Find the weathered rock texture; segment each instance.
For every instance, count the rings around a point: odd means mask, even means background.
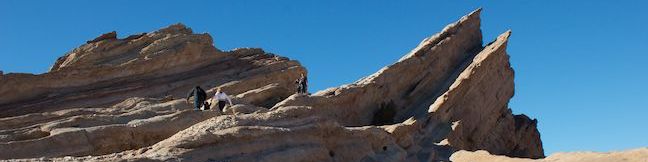
[[[500,162],[643,162],[648,161],[648,148],[640,148],[636,149],[622,151],[608,152],[576,152],[556,153],[549,156],[543,159],[538,159],[536,160],[520,158],[514,158],[503,156],[492,155],[487,152],[483,151],[477,151],[473,152],[467,151],[459,151],[455,153],[451,156],[452,161],[461,162],[491,162],[495,161]]]
[[[513,74],[506,51],[510,30],[504,33],[488,45],[482,46],[479,9],[444,28],[441,32],[422,41],[416,48],[396,62],[354,83],[321,91],[311,95],[294,94],[293,81],[306,70],[296,62],[255,49],[244,49],[222,52],[212,46],[211,37],[205,34],[192,34],[191,30],[181,25],[174,25],[152,33],[134,35],[124,39],[117,38],[114,32],[104,34],[58,59],[50,72],[41,75],[13,74],[3,75],[0,81],[0,111],[5,118],[0,118],[0,159],[32,158],[28,160],[46,160],[113,161],[117,160],[204,161],[448,161],[453,152],[460,150],[486,150],[493,154],[532,158],[544,158],[540,136],[536,128],[537,121],[522,115],[512,115],[507,103],[514,93]],[[202,85],[211,89],[221,87],[235,98],[236,104],[221,111],[192,111],[182,97],[193,85]]]
[[[305,69],[297,62],[272,54],[267,53],[260,49],[243,48],[227,52],[220,51],[212,45],[212,38],[207,34],[193,34],[192,30],[181,24],[176,24],[152,33],[130,36],[124,39],[117,39],[115,32],[105,34],[74,50],[59,58],[48,73],[39,75],[25,74],[6,74],[0,80],[0,116],[5,117],[37,112],[53,111],[73,107],[86,107],[109,106],[131,97],[140,97],[159,98],[163,97],[182,98],[192,86],[200,85],[207,89],[222,85],[224,90],[231,94],[239,94],[267,86],[275,93],[271,95],[251,91],[249,96],[255,96],[252,102],[258,102],[258,104],[271,105],[289,96],[294,88],[292,83]]]

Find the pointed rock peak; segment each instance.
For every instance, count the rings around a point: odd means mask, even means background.
[[[512,33],[512,30],[508,29],[510,30],[508,30],[500,35],[499,35],[497,39],[503,39],[508,40],[508,39]]]
[[[467,15],[475,15],[479,16],[482,10],[482,7],[480,7],[476,9]]]
[[[486,47],[487,48],[494,48],[501,45],[502,44],[507,44],[509,38],[512,33],[512,31],[511,30],[507,30],[507,31],[499,35],[494,41],[487,44]],[[493,45],[494,44],[496,45]]]
[[[459,20],[444,27],[442,31],[424,39],[420,44],[406,55],[405,55],[399,59],[399,63],[400,62],[414,56],[420,56],[433,46],[438,44],[445,39],[454,35],[461,32],[469,35],[474,38],[465,43],[471,44],[475,47],[481,47],[482,43],[482,34],[480,28],[480,16],[481,8],[479,8],[462,17]]]
[[[475,18],[479,19],[482,9],[483,8],[476,8],[478,9],[474,10],[468,14],[462,17],[460,21],[463,21],[467,19],[471,19]]]
[[[470,26],[479,28],[480,26],[480,14],[482,9],[480,8],[477,9],[464,16],[458,21],[445,27],[442,33],[447,32],[455,32],[453,29],[456,27],[462,26],[465,24],[476,24],[476,26]]]
[[[512,33],[512,32],[510,29],[505,32],[499,35],[497,39],[500,40],[502,40],[504,43],[505,45],[508,41],[508,40]]]
[[[181,23],[177,23],[161,29],[155,32],[156,33],[160,33],[177,34],[191,34],[193,33],[192,29]]]

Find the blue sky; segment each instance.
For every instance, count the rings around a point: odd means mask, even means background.
[[[299,60],[310,72],[311,92],[352,82],[394,62],[417,45],[423,39],[439,31],[446,25],[477,8],[482,6],[482,28],[485,43],[492,41],[497,35],[511,28],[513,32],[508,48],[512,64],[516,72],[516,93],[510,105],[515,113],[523,113],[539,120],[539,127],[546,153],[587,150],[596,151],[610,151],[648,146],[648,63],[648,13],[646,1],[540,1],[499,1],[488,3],[481,1],[397,1],[338,1],[334,2],[296,1],[184,1],[180,2],[162,1],[48,1],[2,0],[0,4],[0,70],[7,72],[43,73],[52,65],[56,58],[102,33],[116,30],[120,37],[141,32],[148,32],[179,22],[186,24],[196,32],[212,34],[217,49],[229,50],[238,47],[261,47],[267,51]]]

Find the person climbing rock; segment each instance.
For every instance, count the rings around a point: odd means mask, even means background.
[[[189,102],[189,100],[193,95],[194,99],[194,110],[200,110],[200,107],[204,105],[207,95],[205,91],[199,86],[195,86],[187,95],[187,99],[186,97],[187,102]],[[207,106],[206,104],[205,106]]]
[[[297,93],[299,94],[303,94],[307,93],[307,77],[302,73],[300,78],[295,81],[295,82],[297,85]]]
[[[226,100],[229,104],[229,106],[231,106],[233,105],[231,99],[225,92],[221,91],[221,88],[218,88],[213,98],[217,104],[218,107],[220,111],[224,111],[223,110],[226,105]]]

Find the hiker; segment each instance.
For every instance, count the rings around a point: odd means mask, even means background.
[[[217,105],[221,112],[222,112],[226,104],[226,100],[229,104],[229,106],[231,106],[233,105],[231,100],[229,96],[225,93],[221,91],[221,88],[218,88],[213,98],[217,104]]]
[[[297,93],[299,94],[303,94],[307,93],[307,77],[302,73],[300,78],[295,81],[295,82],[297,85]]]
[[[205,102],[207,95],[206,93],[201,87],[197,86],[191,90],[187,95],[187,102],[189,102],[189,100],[193,95],[194,97],[194,110],[200,110],[200,107],[204,105],[206,106],[209,105],[209,104]]]

